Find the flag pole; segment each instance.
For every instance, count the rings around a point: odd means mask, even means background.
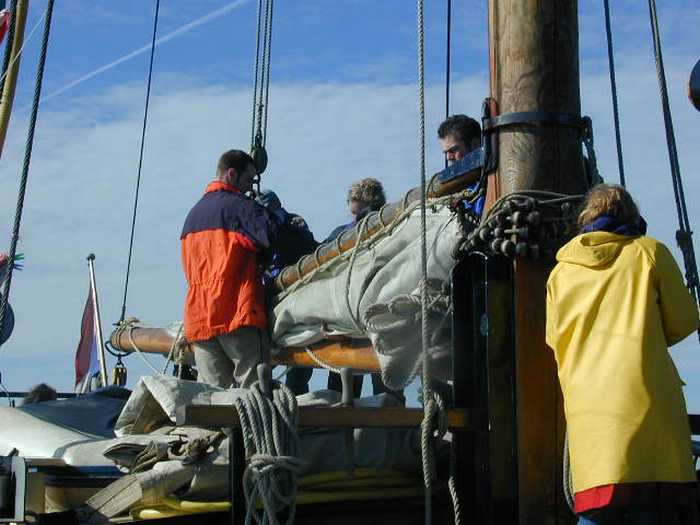
[[[108,384],[104,343],[102,331],[101,321],[95,276],[94,265],[95,255],[91,253],[87,258],[90,275],[90,284],[91,288],[94,312],[95,331],[96,333],[101,382],[103,387],[107,386]]]

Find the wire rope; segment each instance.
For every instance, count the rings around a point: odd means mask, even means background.
[[[13,272],[13,263],[16,255],[27,185],[37,119],[49,40],[54,0],[48,0],[45,17],[44,31],[37,70],[34,94],[26,142],[25,153],[20,181],[20,185],[12,234],[10,252],[8,258],[10,262],[4,281],[0,298],[0,332],[2,332],[5,320],[11,287]]]
[[[655,0],[649,0],[649,9],[653,43],[659,89],[662,107],[671,173],[679,225],[679,229],[676,233],[676,239],[683,255],[686,277],[686,283],[696,302],[700,296],[697,268],[692,238],[692,232],[687,210],[680,168],[667,88],[659,26]]]
[[[424,412],[421,433],[421,452],[423,469],[425,509],[424,520],[426,525],[432,525],[432,477],[431,434],[430,427],[434,406],[429,381],[429,365],[427,355],[429,342],[428,325],[427,255],[426,185],[425,113],[424,34],[424,0],[417,0],[417,37],[418,95],[419,130],[420,189],[421,265],[420,297],[421,301],[421,335],[422,357],[422,382],[423,406]]]
[[[620,127],[616,79],[614,57],[609,0],[603,0],[605,16],[605,21],[607,41],[610,80],[613,109],[613,114],[616,142],[619,172],[619,177],[621,186],[626,187]]]
[[[160,0],[156,0],[156,6],[154,20],[148,76],[144,114],[143,120],[138,168],[132,217],[128,258],[126,272],[122,307],[121,309],[120,322],[125,319],[130,272],[133,252],[134,238],[138,206],[138,202],[142,170],[147,123],[149,107],[153,68],[156,39],[159,14]]]

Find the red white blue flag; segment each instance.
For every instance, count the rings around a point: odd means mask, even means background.
[[[8,30],[11,18],[11,14],[10,10],[6,9],[2,9],[0,12],[0,43],[2,42]]]
[[[98,348],[96,333],[96,327],[92,289],[90,287],[84,310],[82,320],[80,341],[76,350],[75,363],[75,392],[90,391],[90,382],[93,377],[99,373]],[[88,385],[84,385],[87,381]]]

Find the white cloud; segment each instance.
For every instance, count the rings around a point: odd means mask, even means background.
[[[105,330],[119,317],[138,153],[144,93],[140,86],[125,85],[63,107],[53,104],[40,115],[20,246],[27,255],[26,270],[14,279],[12,302],[18,316],[14,337],[2,348],[0,363],[10,388],[20,389],[45,380],[63,389],[70,389],[72,360],[88,281],[84,257],[95,251]],[[305,216],[319,240],[336,225],[346,221],[345,193],[352,180],[371,175],[384,181],[390,199],[397,199],[418,183],[417,93],[414,84],[312,84],[296,83],[271,87],[269,134],[270,164],[262,185],[276,189],[287,208]],[[127,313],[157,325],[180,318],[185,289],[179,261],[179,232],[184,217],[212,176],[218,154],[225,149],[250,145],[250,90],[198,85],[193,80],[170,78],[168,92],[155,93],[151,105]],[[622,59],[618,73],[628,181],[649,222],[651,234],[674,246],[675,215],[653,65],[641,59]],[[674,57],[666,60],[682,166],[693,224],[700,219],[693,197],[698,194],[698,179],[692,175],[700,154],[693,146],[699,116],[685,101],[683,84],[689,70],[684,58]],[[616,162],[606,71],[586,75],[582,82],[583,112],[593,115],[600,167],[615,182]],[[23,131],[17,123],[27,115],[17,114],[0,169],[0,221],[11,224],[15,195],[13,181],[22,157]],[[453,109],[477,115],[488,86],[482,75],[453,83]],[[443,114],[443,86],[431,86],[428,91],[428,154],[430,171],[440,170],[442,161],[433,133]],[[679,359],[682,373],[689,381],[700,362],[687,352]],[[700,387],[690,384],[690,406],[700,410]],[[681,345],[690,350],[696,341]],[[49,363],[54,373],[49,373],[43,363]]]

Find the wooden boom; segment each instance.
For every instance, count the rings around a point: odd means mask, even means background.
[[[378,360],[371,344],[368,340],[357,340],[344,338],[337,340],[326,340],[307,347],[320,362],[335,368],[347,367],[359,372],[372,373],[380,371]],[[129,331],[134,345],[142,352],[152,354],[159,354],[166,358],[170,352],[174,342],[174,337],[166,330],[162,328],[134,327],[126,330],[118,329],[110,335],[110,343],[113,348],[124,352],[131,353],[136,351],[129,338]],[[315,361],[304,348],[286,348],[271,356],[271,364],[278,365],[321,368],[320,364]],[[186,345],[184,352],[185,363],[194,364],[194,357],[190,345]]]

